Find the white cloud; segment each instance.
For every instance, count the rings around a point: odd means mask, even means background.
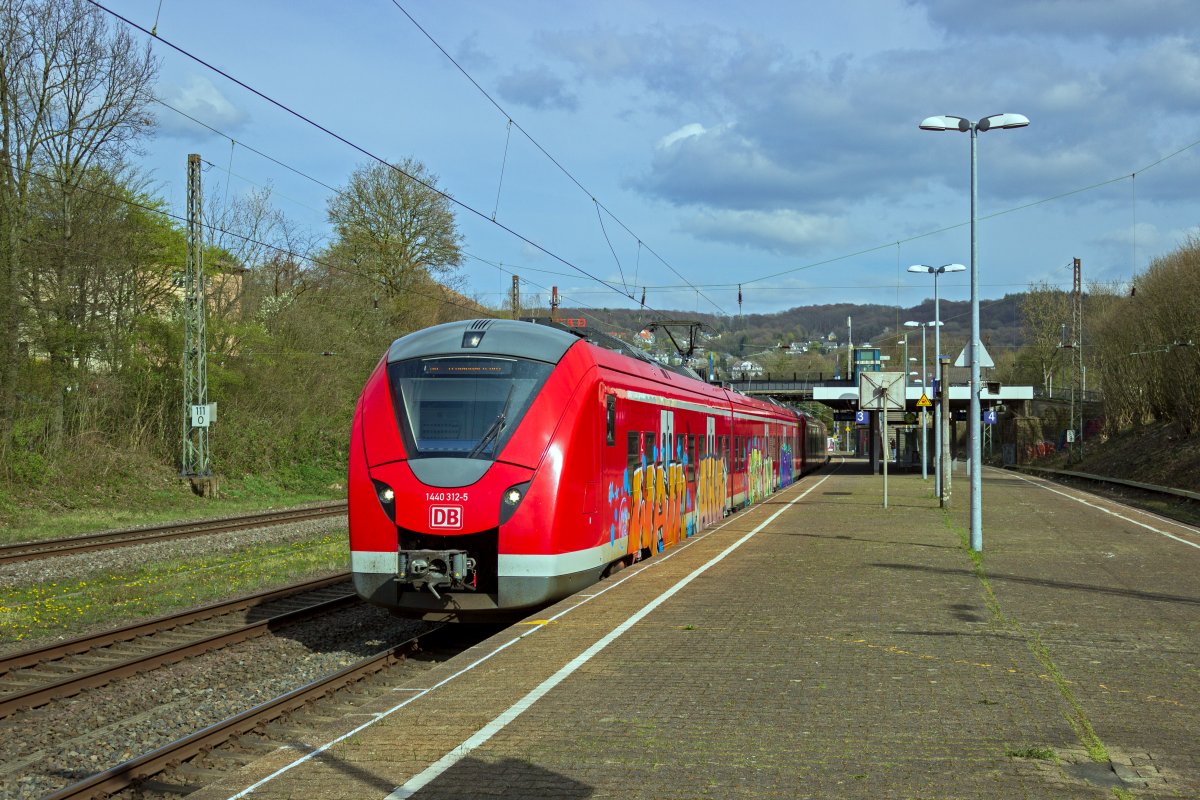
[[[707,132],[703,125],[699,123],[691,123],[676,130],[660,139],[657,145],[658,149],[667,149],[677,142],[684,139],[702,136]]]
[[[193,75],[185,86],[166,85],[160,93],[163,103],[224,133],[234,133],[247,119],[247,115],[240,109],[236,107],[205,76]],[[160,131],[170,135],[192,135],[203,130],[194,122],[168,108],[158,115]]]
[[[844,223],[827,215],[807,214],[792,210],[780,209],[770,211],[722,210],[699,212],[682,223],[683,230],[700,239],[728,243],[763,250],[782,255],[797,255],[819,247],[843,243],[845,232]]]

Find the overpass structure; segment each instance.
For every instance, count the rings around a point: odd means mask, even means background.
[[[859,392],[857,382],[845,379],[820,380],[804,379],[768,379],[737,380],[727,383],[728,387],[748,395],[769,396],[782,401],[817,401],[839,411],[858,411]],[[1034,399],[1033,386],[1009,386],[1001,385],[993,392],[986,382],[979,398],[985,408]],[[969,408],[970,400],[969,386],[951,384],[949,388],[949,399],[952,412]],[[906,392],[906,411],[919,411],[917,404],[923,393],[922,386],[908,386]]]
[[[860,411],[859,388],[856,381],[841,379],[828,380],[774,379],[744,380],[730,383],[729,387],[749,395],[769,396],[784,402],[816,401],[835,410],[835,434],[857,452],[866,453],[874,467],[878,471],[880,454],[879,443],[881,415],[871,412],[863,422],[855,422],[855,412]],[[921,408],[918,404],[926,390],[920,385],[906,387],[904,411],[893,411],[888,418],[888,431],[908,430],[904,437],[897,433],[892,444],[912,435],[896,452],[915,463],[918,444],[913,428]],[[996,419],[987,415],[999,407],[1034,399],[1032,386],[1004,386],[994,382],[985,382],[980,395],[981,408],[988,423]],[[950,424],[953,428],[955,420],[965,419],[970,407],[970,388],[966,383],[949,385]],[[987,451],[992,451],[993,424],[986,424],[982,430]],[[930,425],[934,418],[935,410],[932,405],[928,407]],[[850,437],[855,427],[861,434]]]

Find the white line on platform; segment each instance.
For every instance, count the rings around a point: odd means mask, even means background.
[[[1018,473],[1012,473],[1026,482],[1080,503],[1086,505],[1130,523],[1167,537],[1181,543],[1200,549],[1200,543],[1193,542],[1124,515],[1103,507],[1087,500],[1070,494],[1053,487],[1047,483],[1031,479]],[[1191,527],[1181,523],[1176,523],[1186,527]]]
[[[422,690],[383,712],[378,713],[377,717],[349,731],[310,751],[240,791],[230,796],[228,800],[240,800],[270,782],[294,768],[321,755],[337,744],[355,735],[477,667],[514,644],[546,627],[545,625],[538,625],[498,646],[492,651],[427,689]],[[581,606],[636,577],[643,571],[657,567],[699,541],[707,538],[740,518],[742,514],[735,514],[720,524],[698,534],[658,556],[628,569],[624,577],[614,580],[599,591],[583,598],[577,603],[550,617],[546,622],[552,622],[570,613]],[[672,594],[696,576],[725,557],[725,555],[747,540],[796,502],[802,499],[829,477],[832,473],[826,475],[770,517],[767,521],[732,545],[706,565],[687,577],[679,584],[668,591]],[[392,795],[396,797],[406,797],[410,795],[396,794],[405,787],[399,787]],[[456,752],[463,747],[465,743],[452,751]],[[469,751],[464,751],[459,755],[459,759]],[[660,600],[666,600],[666,595],[660,596]],[[843,458],[838,465],[845,463]],[[531,694],[539,690],[535,689]]]
[[[584,664],[699,576],[721,561],[823,483],[829,476],[827,475],[779,509],[759,525],[651,601],[540,684],[473,735],[389,795],[387,800],[405,800],[442,774],[474,750],[481,746]]]

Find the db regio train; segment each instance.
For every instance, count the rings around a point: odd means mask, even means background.
[[[465,622],[517,616],[567,596],[625,566],[657,554],[711,526],[732,511],[756,503],[827,461],[825,427],[811,415],[704,382],[689,369],[661,364],[612,336],[547,320],[481,319],[441,324],[394,340],[367,381],[353,416],[348,469],[349,537],[354,585],[360,597],[402,616]]]

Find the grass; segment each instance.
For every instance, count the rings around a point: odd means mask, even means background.
[[[1007,750],[1006,755],[1011,758],[1033,759],[1057,762],[1058,758],[1056,754],[1052,749],[1043,747],[1029,747],[1025,748]]]
[[[0,644],[77,634],[83,630],[117,625],[132,619],[156,616],[328,572],[346,569],[346,534],[336,533],[307,541],[253,545],[237,551],[148,563],[123,574],[100,573],[69,583],[51,583],[0,590]]]
[[[266,479],[255,476],[233,479],[221,478],[220,497],[204,498],[196,496],[182,479],[173,474],[138,475],[138,480],[75,497],[49,491],[31,492],[0,486],[0,544],[70,536],[94,531],[199,518],[233,515],[312,502],[345,499],[344,478],[340,469],[305,475],[304,480]]]
[[[944,519],[946,526],[957,532],[962,546],[972,561],[974,573],[979,581],[989,610],[996,620],[1010,629],[1022,639],[1031,653],[1045,669],[1072,713],[1065,714],[1066,720],[1084,746],[1093,761],[1102,763],[1109,760],[1107,749],[1096,732],[1084,708],[1056,663],[1049,649],[1042,641],[1037,633],[1026,631],[1017,619],[1006,615],[1003,611],[984,568],[983,554],[970,549],[969,532],[955,525],[950,515],[946,512]]]

